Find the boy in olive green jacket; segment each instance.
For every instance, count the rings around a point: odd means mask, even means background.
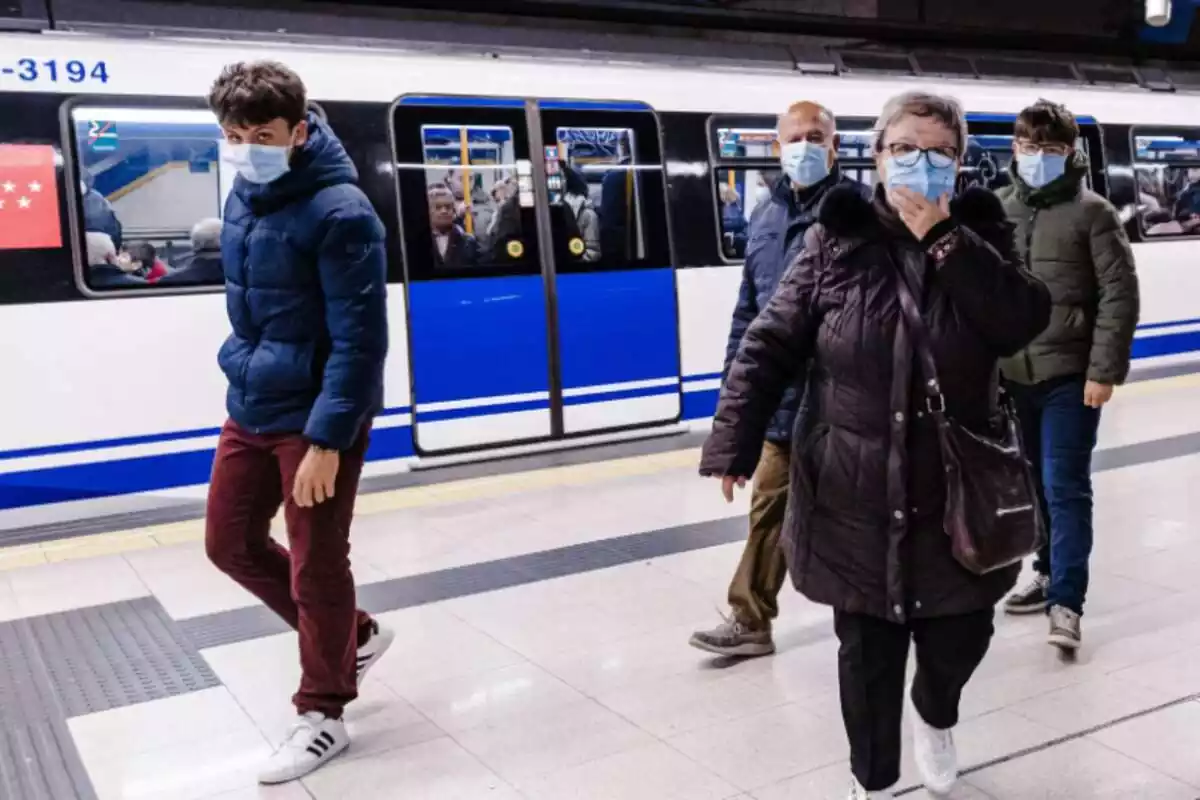
[[[1016,243],[1028,269],[1049,287],[1053,303],[1050,325],[1028,348],[1000,364],[1008,389],[1016,401],[1027,449],[1038,476],[1050,540],[1036,561],[1034,581],[1005,602],[1008,613],[1032,613],[1048,610],[1050,621],[1049,643],[1072,650],[1081,644],[1080,623],[1088,581],[1088,563],[1093,541],[1091,466],[1101,409],[1128,374],[1133,336],[1139,313],[1138,285],[1132,251],[1114,206],[1083,184],[1089,168],[1086,156],[1075,147],[1081,133],[1072,114],[1062,106],[1041,100],[1018,116],[1013,144],[1012,185],[997,192],[1015,229]]]

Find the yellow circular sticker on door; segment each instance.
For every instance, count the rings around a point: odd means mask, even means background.
[[[524,252],[523,243],[517,240],[512,240],[507,245],[507,252],[511,258],[520,258]]]
[[[584,254],[586,247],[584,241],[578,237],[573,237],[569,243],[569,251],[575,256],[580,256]]]

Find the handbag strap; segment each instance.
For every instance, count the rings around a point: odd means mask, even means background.
[[[941,387],[931,341],[931,335],[922,315],[902,264],[898,262],[890,250],[888,254],[897,274],[897,288],[901,309],[914,346],[923,375],[923,384],[926,394],[926,409],[937,418],[943,416],[946,410],[945,399]]]

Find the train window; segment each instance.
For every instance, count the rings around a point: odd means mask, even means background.
[[[721,252],[729,261],[743,260],[748,236],[749,222],[756,208],[767,201],[781,174],[779,168],[771,169],[750,167],[745,169],[723,168],[717,170],[717,195],[719,203],[721,231]]]
[[[1136,212],[1143,234],[1148,237],[1169,237],[1200,235],[1200,129],[1163,129],[1151,130],[1138,128],[1132,132],[1137,195]]]
[[[727,126],[714,122],[715,152],[721,162],[741,161],[744,165],[719,166],[714,172],[721,235],[720,252],[727,261],[735,262],[744,259],[750,220],[755,209],[766,201],[780,177],[779,161],[780,151],[775,120],[767,118],[731,122]]]
[[[547,185],[555,243],[555,256],[559,269],[617,268],[666,265],[671,261],[663,222],[665,210],[657,132],[651,114],[567,111],[544,111],[544,134],[548,140],[546,150]],[[631,127],[611,125],[618,119],[634,122]],[[582,124],[590,119],[601,124]],[[568,117],[572,124],[562,124]]]
[[[755,209],[765,201],[781,177],[777,119],[773,117],[722,117],[713,117],[710,123],[710,145],[714,162],[714,190],[720,222],[721,254],[728,263],[744,259],[749,224]],[[869,121],[864,119],[838,119],[839,165],[844,175],[868,185],[874,184],[873,139]]]
[[[60,158],[54,146],[39,144],[0,143],[0,250],[52,249],[62,247],[62,227],[59,204],[58,170]]]
[[[438,271],[505,265],[523,260],[525,233],[520,207],[521,193],[516,168],[513,130],[507,126],[434,124],[421,127],[431,244],[430,260]]]
[[[187,287],[219,285],[223,282],[219,248],[222,210],[235,175],[219,158],[222,134],[213,115],[208,110],[135,107],[93,107],[80,104],[71,111],[77,161],[87,286],[96,291],[129,290],[150,287]]]

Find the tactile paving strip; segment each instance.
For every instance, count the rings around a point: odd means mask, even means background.
[[[153,597],[0,623],[0,798],[18,800],[93,800],[96,796],[66,724],[66,718],[182,694],[219,685],[219,680],[176,624]]]
[[[75,610],[31,619],[30,625],[51,681],[62,699],[68,717],[81,715],[174,696],[220,685],[216,675],[156,599],[147,597],[124,602]]]

